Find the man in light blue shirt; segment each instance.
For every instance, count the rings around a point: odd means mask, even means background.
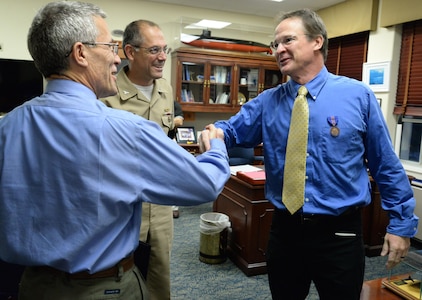
[[[275,30],[275,40],[272,44],[280,71],[291,78],[288,82],[263,92],[243,106],[238,114],[226,121],[217,122],[215,126],[224,129],[226,146],[230,148],[237,146],[250,147],[263,143],[266,175],[266,197],[276,208],[274,214],[268,245],[267,259],[270,288],[274,299],[306,299],[311,281],[315,283],[321,299],[359,299],[364,273],[364,251],[360,208],[369,204],[371,200],[371,188],[367,168],[378,185],[382,199],[382,207],[389,212],[390,220],[381,255],[388,255],[387,268],[393,267],[407,254],[410,244],[410,239],[416,232],[418,219],[414,214],[415,200],[406,174],[393,149],[387,128],[378,103],[372,91],[360,81],[330,74],[324,64],[328,49],[327,33],[322,20],[312,11],[306,9],[284,14]],[[300,198],[304,205],[293,215],[285,208],[282,197],[284,173],[286,149],[294,100],[301,84],[308,89],[309,122],[304,196]]]
[[[7,262],[28,266],[23,274],[20,290],[20,299],[92,299],[94,294],[99,299],[109,294],[122,299],[149,299],[140,271],[133,265],[133,253],[137,247],[141,220],[141,203],[146,202],[164,205],[195,205],[215,200],[230,176],[227,153],[222,131],[212,128],[202,134],[206,152],[196,158],[167,137],[159,126],[131,113],[106,107],[98,98],[115,94],[117,66],[120,62],[117,52],[118,46],[113,42],[101,9],[91,4],[66,1],[49,3],[38,12],[31,26],[28,37],[28,47],[36,65],[48,82],[44,94],[29,101],[7,114],[0,122],[0,241],[0,259]],[[183,168],[185,176],[173,176]]]

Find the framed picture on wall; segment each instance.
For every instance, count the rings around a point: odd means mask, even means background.
[[[389,92],[390,66],[390,62],[380,62],[378,63],[364,63],[363,68],[362,81],[368,85],[374,92]]]

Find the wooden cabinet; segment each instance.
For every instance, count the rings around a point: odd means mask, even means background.
[[[271,224],[274,207],[269,201],[265,199],[264,190],[264,185],[252,185],[234,176],[232,176],[226,184],[222,192],[214,203],[213,211],[223,213],[229,216],[231,224],[231,230],[228,236],[228,255],[233,262],[248,276],[263,274],[267,272],[266,259],[266,253],[269,232]]]
[[[285,81],[286,78],[282,76],[273,56],[259,53],[245,53],[186,47],[180,47],[172,53],[172,85],[175,93],[174,98],[181,103],[184,112],[225,112],[236,113],[244,103],[252,99],[259,93],[266,89],[273,87]]]

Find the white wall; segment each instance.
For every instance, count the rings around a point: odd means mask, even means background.
[[[371,63],[384,62],[391,62],[390,73],[390,87],[388,92],[377,92],[375,93],[377,97],[382,99],[381,106],[382,111],[386,120],[394,144],[396,125],[396,118],[393,114],[393,110],[395,105],[395,100],[397,85],[397,79],[398,73],[401,42],[401,25],[397,26],[392,26],[388,28],[383,28],[378,26],[377,30],[370,33],[368,48],[367,62]]]
[[[249,40],[262,43],[269,44],[272,39],[273,19],[254,16],[199,9],[181,6],[162,4],[157,4],[152,2],[136,0],[96,0],[87,2],[98,4],[108,14],[107,21],[110,30],[119,29],[124,30],[127,24],[138,19],[147,19],[158,23],[161,27],[168,43],[173,49],[183,45],[179,40],[182,28],[181,21],[188,19],[200,19],[205,18],[231,22],[236,24],[241,30],[234,33],[226,30],[222,30],[212,29],[212,36],[218,36]],[[0,4],[0,10],[2,13],[0,20],[0,58],[23,59],[31,59],[30,55],[27,49],[26,40],[28,30],[31,22],[38,8],[52,1],[44,0],[25,0],[9,1],[3,0]],[[170,79],[171,75],[171,58],[169,57],[165,67],[164,77]],[[249,31],[258,29],[259,28],[269,29],[266,34],[256,33]],[[190,34],[201,34],[200,29]],[[116,39],[121,39],[121,37],[113,37]]]

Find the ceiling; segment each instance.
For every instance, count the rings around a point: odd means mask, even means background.
[[[207,9],[219,10],[223,11],[254,15],[274,18],[279,11],[289,11],[304,8],[309,8],[313,10],[317,10],[337,4],[346,1],[344,0],[285,0],[281,2],[276,2],[269,0],[145,0],[151,2],[172,4]]]

